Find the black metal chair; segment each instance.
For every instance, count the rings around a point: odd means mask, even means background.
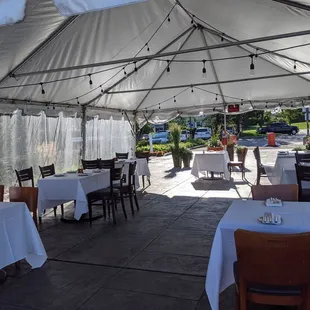
[[[144,158],[148,161],[146,162],[149,163],[150,153],[151,152],[136,152],[136,158]],[[145,175],[142,175],[142,179],[143,189],[145,186]],[[151,184],[150,179],[148,176],[147,179],[150,186]]]
[[[99,168],[99,163],[100,159],[92,160],[83,160],[82,158],[81,162],[82,162],[83,169],[89,169],[94,170]]]
[[[253,151],[256,160],[257,168],[257,183],[255,184],[259,185],[260,184],[260,180],[261,176],[267,176],[265,169],[261,162],[261,158],[260,154],[259,147],[256,147]]]
[[[115,163],[114,159],[110,159],[106,160],[98,159],[98,163],[99,169],[111,169],[115,168]]]
[[[52,164],[50,165],[41,167],[40,165],[39,168],[42,176],[42,178],[48,177],[54,175],[55,175],[55,168],[54,164]],[[64,214],[64,206],[65,205],[61,204],[61,211],[62,217]],[[54,215],[56,218],[57,207],[54,207]],[[40,221],[42,220],[40,219],[39,219]]]
[[[117,204],[120,200],[121,203],[125,219],[127,219],[127,214],[125,208],[123,199],[120,194],[120,190],[116,187],[115,182],[117,181],[122,182],[123,176],[123,166],[120,168],[110,168],[110,187],[102,189],[92,192],[87,195],[89,212],[89,217],[90,225],[92,225],[92,207],[96,201],[102,201],[103,214],[106,219],[106,206],[108,206],[108,210],[110,215],[110,206],[112,210],[113,222],[116,225],[116,220],[115,211],[117,208]]]
[[[298,153],[298,150],[295,154],[296,162],[298,165],[301,162],[309,162],[310,164],[310,154],[306,153]]]
[[[134,163],[129,163],[128,176],[128,184],[124,184],[122,183],[118,186],[117,187],[120,191],[121,198],[129,198],[132,213],[134,216],[133,197],[135,200],[135,205],[136,203],[137,210],[139,210],[139,206],[136,191],[136,184],[135,180],[136,168],[137,162],[132,162]]]
[[[295,166],[297,181],[299,188],[299,201],[303,201],[310,202],[310,189],[307,189],[302,186],[303,184],[303,182],[309,182],[310,185],[310,166],[306,165],[303,165],[302,162],[299,164],[295,164]]]
[[[128,154],[128,152],[126,153],[117,153],[116,151],[116,158],[119,159],[128,159],[129,152]]]
[[[15,170],[15,171],[20,188],[21,187],[23,186],[23,182],[26,182],[31,181],[31,186],[34,187],[34,181],[33,168],[31,167],[26,169],[20,170]]]

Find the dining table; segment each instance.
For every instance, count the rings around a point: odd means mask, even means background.
[[[47,255],[44,247],[33,219],[26,204],[22,202],[0,202],[0,269],[24,259],[34,268],[38,268],[42,266],[47,259]]]
[[[224,215],[217,227],[211,250],[206,278],[205,287],[212,310],[219,310],[219,294],[234,283],[233,264],[237,259],[234,236],[234,232],[238,229],[242,229],[252,231],[269,233],[288,234],[310,232],[310,212],[309,203],[305,202],[282,202],[282,207],[267,207],[264,201],[244,200],[235,200]],[[273,212],[281,216],[283,222],[279,225],[262,224],[258,219],[266,212]]]
[[[195,154],[194,160],[192,168],[191,174],[198,178],[202,175],[204,177],[206,176],[206,172],[211,172],[211,179],[214,179],[214,173],[218,173],[223,174],[225,180],[230,180],[230,174],[228,168],[228,164],[230,161],[227,151],[223,150],[224,151],[207,151],[201,154]]]
[[[94,191],[105,188],[110,186],[110,169],[102,169],[100,170],[96,170],[83,173],[69,172],[62,174],[57,174],[45,178],[39,179],[37,185],[39,190],[38,201],[38,213],[40,217],[45,209],[49,209],[67,202],[75,201],[75,207],[74,216],[75,220],[80,220],[82,215],[88,213],[88,207],[87,194]]]

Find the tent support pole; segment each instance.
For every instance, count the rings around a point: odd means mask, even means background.
[[[270,41],[301,36],[310,35],[310,29],[301,31],[287,33],[274,35],[255,38],[242,40],[234,42],[228,42],[217,44],[211,46],[205,47],[200,47],[162,53],[158,53],[150,55],[141,56],[114,60],[108,61],[69,67],[52,69],[39,71],[27,72],[15,74],[16,77],[37,75],[44,74],[69,71],[80,69],[100,67],[104,66],[127,63],[143,61],[149,61],[155,58],[162,57],[167,57],[181,54],[185,54],[198,52],[206,50],[212,50],[221,48],[225,48],[233,46],[237,46],[247,44]],[[187,31],[191,29],[190,27]],[[183,33],[181,36],[185,34]]]
[[[264,76],[248,78],[229,80],[218,81],[201,83],[197,83],[178,85],[167,86],[150,88],[145,88],[132,90],[110,91],[109,90],[108,94],[132,93],[141,92],[150,91],[148,90],[155,91],[169,89],[174,89],[187,88],[191,87],[213,85],[234,83],[260,80],[264,80],[278,78],[282,78],[294,76],[305,75],[310,74],[310,71],[306,71],[304,72],[300,72],[296,73],[294,72],[284,74],[280,74],[268,76]]]
[[[226,111],[226,107],[224,104],[224,129],[226,133],[227,123],[227,116]]]
[[[272,0],[272,1],[284,4],[290,6],[298,8],[303,10],[310,11],[310,6],[305,4],[300,3],[295,1],[285,0]]]
[[[81,155],[82,159],[85,159],[86,151],[86,126],[87,118],[86,111],[86,107],[82,107],[82,115],[81,128],[82,146]]]
[[[159,76],[153,84],[152,87],[153,88],[155,87],[165,73],[168,66],[169,65],[167,65]],[[181,50],[189,39],[195,30],[197,28],[192,28],[191,32],[189,34],[182,44],[181,45],[178,50]],[[141,101],[135,109],[137,111],[144,102],[149,95],[151,91],[148,91],[146,95],[145,95]],[[176,55],[175,55],[171,58],[170,62],[174,60],[176,57]]]

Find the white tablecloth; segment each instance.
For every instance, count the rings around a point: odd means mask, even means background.
[[[116,162],[115,167],[121,167],[119,166],[123,164],[124,166],[124,174],[128,175],[129,165],[129,163],[137,162],[136,171],[136,175],[135,179],[136,183],[136,188],[140,188],[139,177],[144,175],[150,178],[150,172],[146,158],[137,158],[135,159],[128,159],[122,162]]]
[[[23,259],[26,259],[29,264],[34,268],[38,268],[42,266],[47,259],[47,255],[31,215],[25,203],[6,203],[0,202],[0,269],[11,264]]]
[[[88,176],[78,176],[78,174],[68,174],[68,173],[61,177],[57,177],[53,176],[42,179],[39,180],[37,185],[39,189],[38,208],[39,215],[42,214],[44,209],[52,208],[63,203],[74,200],[76,201],[74,218],[78,220],[80,219],[81,215],[88,212],[87,194],[93,191],[100,189],[105,188],[110,186],[110,170],[102,170],[102,173],[92,173]]]
[[[233,262],[237,261],[234,238],[234,231],[238,229],[243,229],[252,231],[274,233],[297,233],[310,231],[310,212],[309,203],[297,202],[284,202],[283,207],[275,208],[267,208],[262,201],[254,201],[250,200],[246,201],[240,200],[234,201],[218,225],[213,242],[208,268],[206,282],[206,290],[211,306],[212,310],[219,310],[219,294],[229,286],[234,283],[233,268]],[[274,225],[265,225],[258,222],[258,217],[263,215],[266,212],[276,212],[282,215],[283,220],[283,224],[278,226]]]
[[[210,172],[214,172],[223,173],[226,180],[230,180],[230,176],[228,168],[228,163],[230,162],[229,157],[227,151],[221,151],[217,152],[207,152],[203,154],[197,154],[195,155],[192,169],[191,174],[198,178],[199,178],[199,173],[200,173],[204,174],[206,171]]]

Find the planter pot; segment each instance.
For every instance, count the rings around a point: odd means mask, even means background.
[[[184,168],[190,168],[190,161],[191,161],[190,157],[183,157],[183,164]]]
[[[173,154],[172,155],[173,160],[174,168],[181,168],[182,166],[182,159],[179,155]]]
[[[245,149],[245,150],[241,152],[237,152],[238,161],[244,162],[247,154],[247,149]]]
[[[225,149],[222,147],[209,147],[211,146],[207,147],[207,151],[221,151]]]
[[[234,161],[234,145],[227,145],[227,150],[229,157],[230,161]]]

